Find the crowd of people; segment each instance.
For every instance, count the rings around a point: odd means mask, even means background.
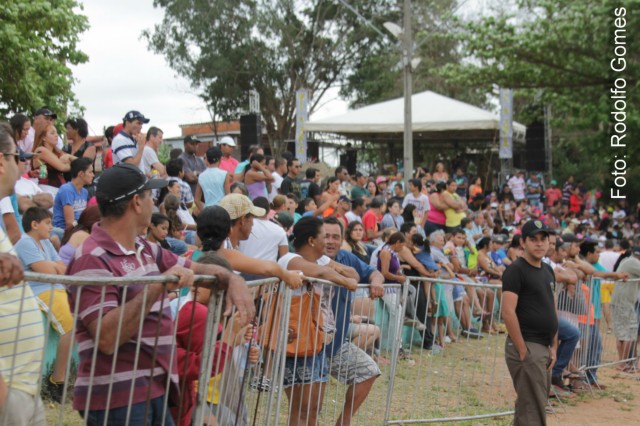
[[[557,355],[546,397],[566,398],[594,387],[605,389],[597,374],[602,352],[601,329],[611,329],[616,337],[621,372],[635,371],[640,316],[638,214],[623,203],[605,204],[597,191],[588,191],[570,176],[561,188],[551,179],[546,186],[540,174],[516,171],[504,185],[489,189],[480,176],[470,179],[460,167],[450,176],[444,162],[437,162],[432,172],[420,166],[405,187],[401,174],[370,176],[338,166],[330,176],[286,153],[276,158],[267,156],[261,146],[251,146],[248,158],[238,159],[235,139],[223,136],[200,158],[197,137],[186,136],[182,150],[173,150],[166,164],[157,157],[164,132],[153,126],[141,131],[150,120],[138,111],[130,111],[102,137],[89,137],[86,120],[67,118],[65,142],[57,135],[55,112],[42,107],[30,118],[19,113],[0,126],[0,178],[2,225],[0,238],[0,418],[16,419],[17,424],[45,424],[36,378],[40,374],[45,336],[40,311],[47,315],[59,338],[54,365],[41,387],[44,396],[60,403],[73,344],[78,343],[79,363],[73,390],[73,406],[90,424],[115,423],[129,416],[133,423],[152,418],[158,424],[168,406],[172,409],[164,424],[191,424],[197,380],[204,352],[213,349],[215,360],[208,400],[217,424],[246,424],[248,414],[240,396],[224,397],[224,385],[242,375],[242,353],[253,366],[268,356],[268,343],[256,340],[256,326],[267,320],[255,317],[259,292],[250,292],[244,280],[276,276],[292,289],[296,306],[320,317],[298,330],[297,344],[307,337],[305,350],[296,349],[286,358],[283,383],[274,383],[268,371],[256,376],[255,389],[272,390],[281,387],[290,401],[290,425],[315,424],[329,376],[349,386],[338,424],[346,426],[366,398],[387,359],[384,351],[396,348],[398,329],[374,323],[381,306],[392,325],[399,322],[420,332],[423,349],[439,353],[462,338],[477,339],[513,331],[502,322],[503,300],[502,281],[511,265],[521,265],[527,242],[545,228],[542,261],[553,270],[552,288],[558,313]],[[21,283],[23,271],[90,277],[178,276],[178,283],[122,286],[68,286],[35,282]],[[214,349],[203,348],[210,291],[193,283],[193,274],[215,275],[227,289],[225,315],[233,314]],[[303,276],[333,281],[336,288],[315,284],[310,298]],[[431,281],[408,281],[409,277],[428,277]],[[464,283],[498,284],[478,288]],[[399,357],[411,357],[405,344]],[[505,294],[520,291],[505,285]]]

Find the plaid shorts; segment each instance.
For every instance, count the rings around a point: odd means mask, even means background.
[[[373,377],[378,377],[381,373],[376,362],[366,353],[352,343],[348,342],[343,344],[335,355],[328,359],[330,375],[341,383],[349,385],[361,383]]]

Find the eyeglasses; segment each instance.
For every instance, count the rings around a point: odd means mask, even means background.
[[[14,160],[16,163],[17,164],[21,161],[20,158],[20,153],[18,152],[10,153],[0,152],[5,156],[13,156]]]

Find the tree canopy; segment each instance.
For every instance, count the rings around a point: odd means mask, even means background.
[[[188,0],[154,0],[154,6],[163,8],[165,12],[163,21],[144,34],[152,50],[163,55],[175,71],[189,79],[207,105],[216,119],[234,119],[248,107],[248,98],[250,90],[256,90],[260,96],[260,111],[273,149],[282,150],[284,141],[292,138],[295,122],[295,91],[301,88],[309,89],[311,97],[310,110],[317,109],[319,101],[329,88],[338,86],[353,69],[353,64],[362,62],[370,51],[372,45],[391,44],[393,40],[379,41],[380,35],[336,0],[240,0],[232,4],[223,0],[196,2]],[[397,4],[390,0],[359,0],[348,2],[379,29],[386,20],[399,21]]]
[[[76,0],[3,0],[0,10],[0,97],[0,115],[6,115],[12,112],[31,111],[46,105],[58,112],[66,111],[68,106],[76,102],[72,89],[74,79],[69,66],[86,62],[89,58],[77,48],[78,36],[88,28],[88,19],[76,11],[82,8]]]
[[[540,118],[531,115],[531,111],[541,111],[530,106],[550,106],[552,113],[554,167],[557,177],[563,179],[572,174],[591,188],[598,187],[608,196],[614,180],[614,161],[618,158],[638,158],[640,147],[629,142],[638,137],[640,129],[640,99],[630,94],[638,91],[640,79],[640,51],[637,47],[638,40],[633,38],[634,30],[640,26],[640,10],[636,7],[622,8],[625,2],[602,0],[579,2],[568,0],[515,0],[515,9],[504,8],[503,12],[466,21],[458,20],[456,38],[461,44],[466,61],[460,64],[451,64],[445,67],[443,75],[451,81],[483,88],[487,92],[495,91],[497,86],[516,89],[514,96],[517,108],[515,119],[527,123]],[[612,147],[610,142],[615,133],[614,101],[611,91],[619,78],[624,79],[626,95],[625,104],[625,118],[626,147]],[[630,159],[627,163],[625,193],[637,197],[640,189],[640,169]],[[618,72],[612,69],[612,63],[621,53],[624,57],[626,68]]]

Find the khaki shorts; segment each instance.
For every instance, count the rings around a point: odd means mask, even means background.
[[[638,317],[633,307],[629,308],[612,305],[612,315],[614,334],[617,340],[624,341],[636,341],[638,334]]]
[[[66,290],[62,289],[54,289],[53,292],[49,290],[43,292],[38,295],[38,302],[41,310],[46,314],[51,313],[51,326],[62,335],[70,332],[73,327],[73,320]]]

